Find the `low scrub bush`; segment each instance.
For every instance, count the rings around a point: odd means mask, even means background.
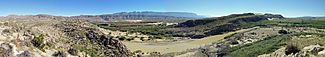
[[[44,49],[42,48],[46,45],[42,43],[44,43],[44,35],[42,34],[38,36],[37,37],[36,35],[32,41],[33,46],[34,46],[42,50]]]

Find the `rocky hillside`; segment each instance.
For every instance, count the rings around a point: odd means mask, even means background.
[[[190,56],[199,57],[324,57],[325,55],[325,49],[324,51],[325,45],[324,47],[325,41],[324,43],[325,37],[324,39],[325,34],[324,33],[325,31],[321,29],[302,27],[285,28],[281,27],[258,27],[251,30],[243,32],[236,33],[227,37],[226,37],[221,41],[216,42],[211,44],[212,45],[206,45],[200,48],[196,49],[194,49],[183,52],[174,53],[166,54],[166,57],[170,55],[175,56],[175,54],[180,54],[176,56],[185,57],[192,57]],[[286,31],[285,33],[282,31]]]
[[[131,56],[131,52],[129,52],[125,46],[119,41],[114,39],[110,36],[105,34],[106,33],[102,32],[106,30],[101,29],[94,25],[88,22],[80,20],[74,19],[67,19],[62,17],[34,16],[17,16],[13,17],[7,16],[9,17],[1,17],[0,20],[0,57],[91,57],[127,57]]]
[[[208,18],[196,20],[189,20],[185,22],[181,23],[180,23],[174,28],[166,29],[166,31],[168,31],[175,36],[188,37],[197,38],[201,38],[206,36],[220,34],[226,32],[232,31],[244,28],[253,27],[249,25],[247,25],[247,23],[256,22],[264,20],[273,19],[277,18],[277,19],[281,18],[285,18],[284,17],[280,15],[268,14],[259,14],[249,13],[245,13],[243,14],[233,14],[228,16],[216,17],[212,18]]]
[[[181,20],[196,19],[203,18],[203,16],[200,16],[193,13],[179,12],[152,12],[147,11],[143,12],[122,12],[110,14],[98,15],[88,15],[74,16],[71,18],[98,18],[108,21],[116,21],[133,20],[143,20],[148,21],[165,20]]]

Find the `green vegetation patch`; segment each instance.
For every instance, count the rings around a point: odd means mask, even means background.
[[[169,27],[171,26],[161,25],[143,25],[143,23],[126,22],[102,22],[100,23],[94,23],[98,26],[102,28],[111,30],[118,31],[133,33],[140,33],[148,35],[149,35],[153,36],[150,38],[155,39],[157,39],[170,38],[171,36],[167,34],[167,32],[161,30]]]
[[[295,46],[299,49],[303,49],[301,48],[311,45],[317,45],[315,44],[325,45],[325,34],[313,33],[296,33],[292,34],[288,34],[273,36],[269,37],[264,40],[258,41],[257,42],[244,45],[240,46],[230,47],[232,48],[227,48],[224,50],[228,56],[233,57],[257,57],[258,55],[267,54],[273,52],[281,47],[285,45],[291,45]],[[316,37],[304,38],[292,38],[292,36],[299,36],[302,35],[316,35]]]
[[[81,50],[79,51],[84,52],[92,57],[101,57],[96,53],[99,51],[94,50],[96,49],[90,48],[84,48],[83,46],[79,45],[74,45],[74,48],[77,50]]]
[[[282,19],[280,20],[269,20],[263,21],[260,23],[258,24],[271,25],[277,26],[292,27],[310,27],[324,29],[325,27],[325,20],[317,20],[319,19],[314,20],[310,20],[306,19],[308,20],[304,19]]]
[[[265,39],[266,40],[255,42],[257,43],[251,44],[247,44],[242,46],[238,46],[225,49],[225,50],[230,57],[257,57],[258,55],[265,54],[273,52],[281,47],[284,42],[287,41],[288,37],[287,35],[281,35],[277,36],[273,36]]]
[[[240,24],[240,27],[246,28],[248,27],[261,26],[265,26],[269,25],[274,26],[289,27],[309,27],[323,29],[325,28],[325,20],[316,19],[312,20],[304,19],[277,19],[273,20],[265,20],[257,22],[252,22]]]
[[[300,33],[295,35],[296,36],[300,36],[313,35],[313,37],[308,37],[304,38],[298,37],[300,38],[294,38],[290,40],[287,41],[287,44],[291,44],[296,46],[300,49],[304,49],[302,48],[310,45],[325,45],[325,34],[311,33]]]
[[[44,43],[44,35],[42,34],[38,36],[35,36],[33,40],[32,41],[33,46],[34,46],[43,51],[45,50],[43,49],[45,46],[46,45],[42,43]]]

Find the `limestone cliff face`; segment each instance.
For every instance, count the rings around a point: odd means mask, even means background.
[[[52,18],[41,16],[42,17],[28,16],[30,17],[22,16],[17,16],[13,17],[4,17],[0,18],[0,57],[50,57],[54,56],[55,57],[91,57],[95,56],[104,57],[127,57],[131,56],[131,52],[129,52],[125,46],[119,41],[114,39],[108,35],[104,34],[104,31],[88,22],[80,20],[72,19],[71,20],[67,19],[62,19],[58,17],[50,17]]]

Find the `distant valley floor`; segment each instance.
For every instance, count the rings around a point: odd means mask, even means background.
[[[129,50],[133,51],[140,50],[145,53],[156,52],[162,53],[163,54],[173,52],[178,52],[185,51],[189,49],[198,48],[205,45],[222,40],[226,37],[236,33],[243,32],[251,30],[258,28],[259,27],[253,27],[255,28],[244,29],[232,32],[230,32],[218,35],[210,36],[205,38],[194,40],[183,40],[183,42],[177,42],[161,43],[139,43],[127,41],[124,41],[123,44],[125,44]]]

